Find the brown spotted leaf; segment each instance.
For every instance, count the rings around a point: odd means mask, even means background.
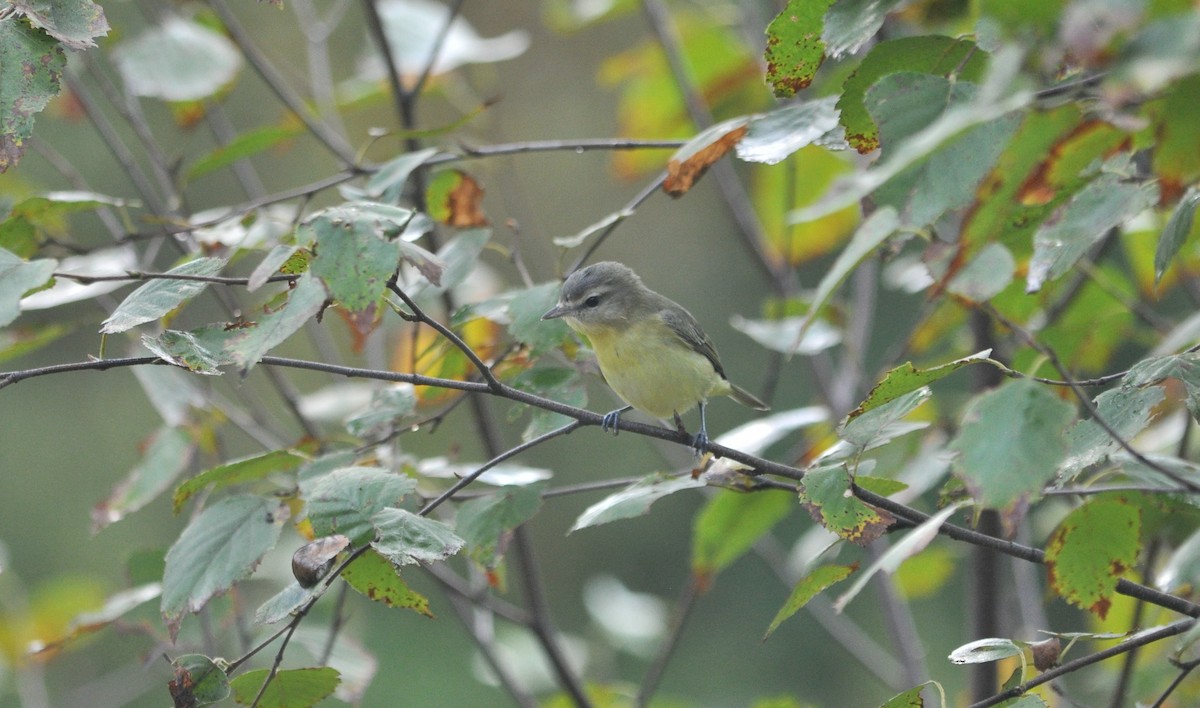
[[[1062,522],[1049,539],[1046,550],[1046,564],[1051,588],[1069,603],[1093,612],[1102,619],[1106,616],[1120,576],[1133,567],[1138,554],[1141,519],[1140,509],[1119,498],[1096,498],[1071,512]]]
[[[461,228],[489,226],[490,222],[481,208],[485,191],[476,179],[461,170],[446,170],[438,174],[428,188],[428,198],[430,213],[437,220],[448,225]]]
[[[688,192],[710,166],[735,147],[747,132],[750,118],[741,117],[715,125],[700,133],[678,150],[668,163],[667,174],[663,184],[664,191],[673,197],[679,197]]]
[[[428,599],[409,588],[400,576],[398,570],[386,559],[376,551],[370,550],[352,562],[342,573],[341,577],[354,589],[373,600],[391,607],[410,609],[427,617],[433,618]]]
[[[783,11],[771,21],[766,30],[767,38],[764,59],[767,66],[766,78],[777,97],[789,97],[809,86],[815,74],[825,57],[825,42],[822,37],[826,13],[833,0],[790,0]]]
[[[894,517],[884,511],[868,505],[854,496],[851,490],[852,478],[843,466],[811,470],[805,474],[801,485],[800,500],[816,521],[837,535],[859,545],[866,545],[880,536],[894,521]]]

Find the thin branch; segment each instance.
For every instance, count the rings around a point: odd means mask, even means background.
[[[991,548],[1005,554],[1036,564],[1045,564],[1045,555],[1042,550],[981,533],[970,529],[947,523],[939,527],[939,535],[978,546]],[[1117,581],[1116,592],[1195,618],[1200,616],[1200,606],[1182,598],[1122,578]],[[883,496],[855,486],[853,490],[855,496],[866,503],[887,511],[916,525],[930,519],[929,515]]]
[[[1187,631],[1195,623],[1194,618],[1178,621],[1160,628],[1143,632],[1109,648],[1060,665],[1042,673],[1031,680],[992,696],[986,700],[972,704],[969,708],[986,708],[1020,696],[1033,688],[1090,665],[1117,656],[1135,649]]]
[[[434,318],[428,315],[397,285],[395,275],[389,280],[387,287],[400,298],[412,311],[417,320],[431,327],[444,337],[463,353],[478,371],[491,391],[497,391],[503,386],[495,377],[490,366],[483,362],[471,347],[449,328]]]
[[[249,284],[249,278],[237,277],[210,276],[193,274],[137,271],[131,270],[122,274],[100,275],[77,274],[57,271],[52,274],[53,277],[71,280],[86,285],[98,282],[166,280],[201,282],[228,285],[245,285]],[[263,282],[289,282],[297,279],[298,275],[273,275]]]
[[[1178,687],[1197,666],[1200,666],[1200,660],[1194,660],[1180,666],[1180,672],[1154,703],[1152,704],[1152,708],[1159,708],[1164,705],[1167,700]]]
[[[453,497],[464,488],[476,480],[485,472],[500,463],[556,437],[568,434],[582,426],[582,422],[575,420],[570,423],[545,433],[526,442],[509,449],[492,458],[471,473],[463,477],[448,489],[425,505],[420,511],[419,515],[426,516],[443,503]]]
[[[347,167],[355,165],[356,159],[351,148],[344,138],[312,114],[302,98],[295,94],[286,81],[265,56],[223,0],[208,0],[208,4],[216,13],[232,39],[246,59],[276,96],[305,126],[311,134]]]
[[[584,707],[592,705],[584,689],[561,648],[559,639],[556,634],[542,586],[539,567],[528,539],[526,527],[522,525],[514,529],[514,546],[518,555],[524,581],[523,585],[532,621],[529,626],[539,640],[557,678],[576,706]]]
[[[1034,349],[1046,357],[1052,365],[1068,383],[1073,393],[1090,416],[1092,420],[1104,430],[1113,441],[1140,463],[1156,471],[1193,492],[1200,492],[1200,485],[1151,460],[1137,450],[1101,416],[1095,405],[1079,385],[1073,382],[1069,373],[1053,348],[1039,341],[1023,328],[1010,321],[989,305],[982,305],[984,311],[1016,333]]]
[[[683,630],[695,607],[700,591],[695,578],[691,578],[685,584],[675,605],[675,611],[664,643],[644,676],[636,698],[636,705],[640,707],[647,706],[657,689],[682,636]]]
[[[266,355],[260,361],[261,365],[303,369],[350,377],[407,383],[490,394],[572,417],[582,426],[601,426],[603,415],[503,385],[495,392],[483,382],[446,379],[388,371],[365,369]],[[0,373],[0,388],[23,380],[51,374],[85,370],[98,370],[145,365],[166,365],[164,361],[152,356],[117,359],[94,360]],[[950,524],[942,524],[939,533],[955,540],[995,549],[1008,555],[1038,564],[1044,563],[1044,551]],[[743,463],[750,476],[769,474],[797,480],[803,478],[804,470],[713,443],[711,447],[714,455]],[[1125,579],[1119,579],[1116,591],[1192,617],[1200,617],[1200,606],[1186,600]],[[915,525],[929,519],[929,514],[856,486],[852,491],[862,501],[887,511]],[[693,444],[692,436],[669,428],[620,420],[619,430],[689,446]]]

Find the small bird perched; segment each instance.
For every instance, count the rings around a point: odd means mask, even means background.
[[[606,381],[619,397],[639,411],[660,419],[673,417],[680,431],[684,430],[679,416],[697,404],[700,412],[700,430],[693,443],[698,455],[709,448],[704,409],[709,396],[725,395],[755,410],[768,410],[768,406],[750,393],[728,381],[715,348],[695,318],[679,304],[647,288],[635,272],[618,262],[600,262],[572,273],[564,283],[558,304],[542,316],[543,320],[562,318],[574,330],[586,336],[590,341]],[[625,408],[605,414],[601,427],[616,434],[620,414]]]

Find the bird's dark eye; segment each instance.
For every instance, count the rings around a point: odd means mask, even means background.
[[[600,297],[597,295],[590,295],[585,301],[585,305],[590,308],[593,308],[599,305],[600,301]]]

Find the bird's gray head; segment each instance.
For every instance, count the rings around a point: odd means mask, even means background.
[[[648,291],[637,274],[625,265],[615,262],[608,261],[594,264],[573,273],[564,283],[558,304],[544,315],[542,319],[564,318],[575,328],[585,332],[590,329],[607,329],[626,326],[631,318],[642,313],[651,307]]]

